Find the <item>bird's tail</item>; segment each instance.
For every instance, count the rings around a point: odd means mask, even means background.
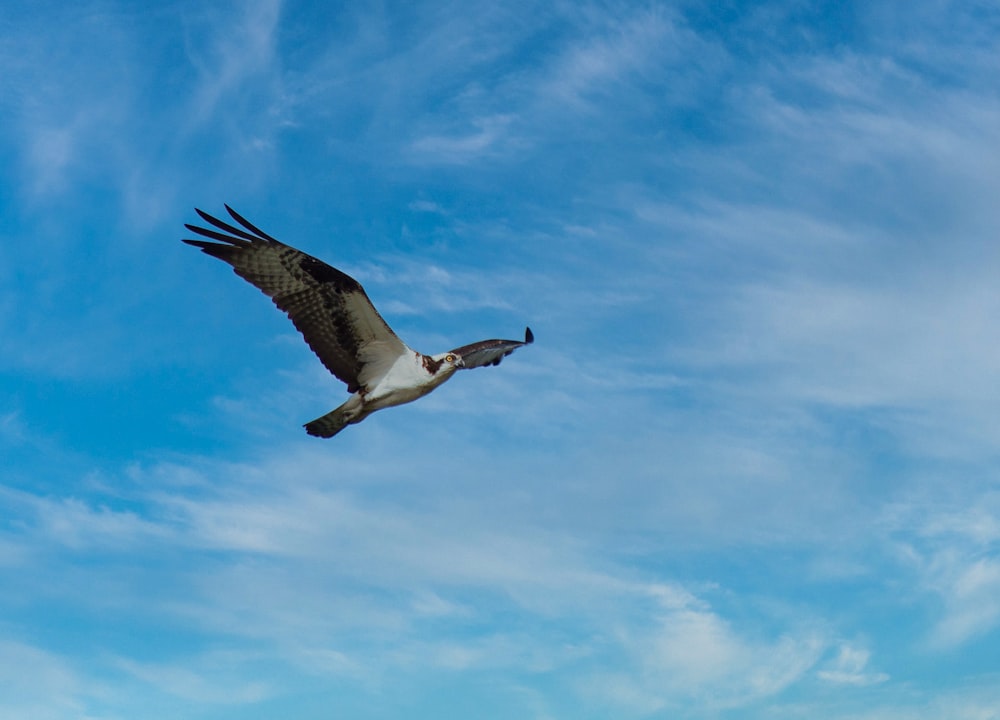
[[[328,438],[333,437],[349,424],[360,422],[367,414],[362,412],[362,405],[359,397],[355,395],[342,405],[326,414],[309,422],[304,426],[308,434],[315,437]]]

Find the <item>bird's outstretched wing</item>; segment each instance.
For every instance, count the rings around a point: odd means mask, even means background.
[[[406,351],[406,347],[377,312],[360,284],[348,275],[305,253],[284,244],[263,232],[226,205],[227,211],[241,227],[237,227],[196,209],[200,217],[215,229],[186,224],[190,231],[215,241],[184,239],[184,242],[232,265],[236,273],[271,297],[276,305],[287,314],[313,351],[331,373],[347,384],[349,392],[356,392],[393,359]]]
[[[530,328],[526,328],[524,341],[507,340],[499,339],[485,340],[460,347],[450,351],[463,359],[465,369],[488,366],[494,366],[499,365],[503,358],[509,355],[518,348],[533,342],[534,338]]]

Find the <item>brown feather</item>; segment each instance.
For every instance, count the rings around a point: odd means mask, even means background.
[[[303,252],[282,243],[256,228],[226,205],[229,214],[246,230],[237,228],[198,209],[199,216],[219,230],[187,225],[191,231],[220,242],[184,239],[187,243],[232,265],[236,273],[268,295],[280,309],[288,315],[309,346],[331,373],[347,384],[351,393],[360,389],[359,377],[365,364],[359,359],[361,346],[380,340],[401,353],[405,347],[377,312],[361,285],[350,276]]]
[[[534,342],[534,337],[530,328],[526,328],[524,341],[497,339],[485,340],[460,347],[450,351],[463,358],[465,369],[499,365],[503,358],[509,355],[518,348]]]

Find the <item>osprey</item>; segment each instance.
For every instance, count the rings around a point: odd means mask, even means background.
[[[233,266],[235,273],[260,289],[288,316],[326,368],[346,385],[351,397],[338,408],[304,425],[309,435],[330,438],[350,424],[358,423],[376,410],[406,403],[424,396],[449,379],[456,370],[499,365],[502,359],[520,347],[533,342],[533,333],[527,327],[524,341],[496,339],[480,341],[432,356],[417,353],[401,341],[376,310],[358,281],[325,263],[266,234],[226,205],[227,211],[241,227],[232,225],[195,208],[201,218],[216,229],[184,224],[190,231],[218,242],[195,239],[182,240]]]

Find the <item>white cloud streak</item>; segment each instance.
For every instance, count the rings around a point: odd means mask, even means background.
[[[38,520],[21,535],[53,569],[75,558],[104,557],[127,563],[138,554],[160,557],[157,588],[144,591],[138,582],[114,600],[118,612],[171,626],[196,628],[208,638],[229,638],[227,645],[253,647],[246,673],[232,670],[244,661],[218,653],[188,658],[182,664],[117,657],[113,667],[173,698],[206,703],[254,703],[282,692],[281,684],[254,679],[254,656],[262,652],[287,668],[317,662],[334,676],[359,678],[375,687],[399,671],[419,674],[434,668],[455,672],[526,671],[532,673],[569,673],[581,663],[607,686],[602,701],[616,703],[612,686],[622,681],[602,668],[609,658],[623,654],[642,680],[636,692],[654,696],[658,705],[696,696],[729,708],[776,694],[802,676],[821,650],[819,637],[794,627],[772,640],[736,627],[687,590],[642,580],[579,538],[517,522],[505,512],[492,518],[479,506],[423,498],[410,509],[395,501],[361,501],[356,490],[330,489],[323,480],[306,479],[328,461],[307,454],[283,460],[276,457],[254,468],[202,465],[196,473],[212,479],[212,488],[191,479],[188,467],[157,467],[132,476],[138,487],[151,486],[150,479],[174,490],[146,495],[142,522],[133,513],[79,501],[34,503]],[[496,613],[514,617],[520,630],[472,631]],[[98,612],[107,607],[105,598],[77,593],[76,600]],[[95,587],[105,581],[78,569],[75,582]],[[552,646],[551,634],[573,638],[573,647]],[[183,567],[172,566],[180,552],[185,558]],[[771,658],[768,671],[761,668],[763,656]]]
[[[817,675],[820,679],[833,684],[843,684],[855,686],[866,686],[886,682],[890,677],[885,673],[869,671],[870,650],[845,642],[841,644],[834,659],[829,662],[823,669],[818,671]]]
[[[69,720],[73,718],[94,718],[88,712],[88,682],[64,658],[30,645],[4,639],[0,644],[0,684],[4,689],[0,701],[0,715],[11,718],[30,717],[40,720]],[[96,689],[90,686],[90,694]]]
[[[661,595],[659,610],[651,626],[640,630],[641,637],[630,638],[626,645],[635,651],[638,671],[635,675],[613,678],[610,689],[615,694],[641,698],[652,709],[668,708],[686,699],[707,710],[741,707],[763,698],[771,697],[798,680],[817,662],[826,644],[826,640],[814,632],[804,631],[771,639],[752,639],[744,636],[722,617],[694,597],[673,590]]]

